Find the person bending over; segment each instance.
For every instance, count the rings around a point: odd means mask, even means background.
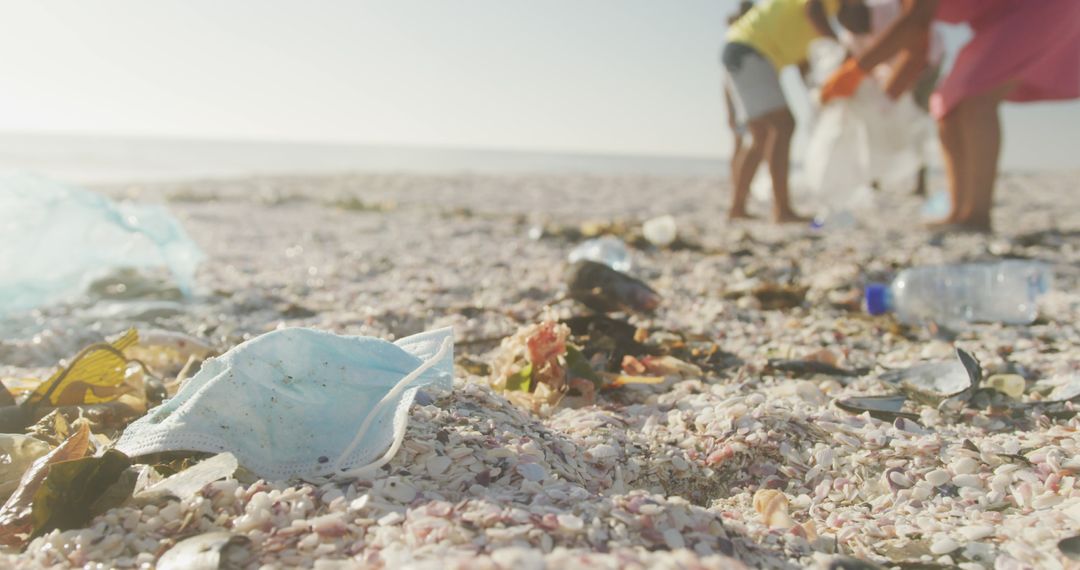
[[[909,72],[899,75],[895,72],[904,60],[898,56],[877,66],[870,75],[880,83],[890,97],[894,99],[909,91],[916,106],[929,116],[929,99],[940,76],[942,60],[944,56],[944,41],[940,32],[934,29],[930,34],[926,54],[919,54],[920,58],[925,58],[927,62],[925,69],[917,73]],[[864,18],[852,18],[844,22],[839,34],[841,42],[852,56],[857,57],[867,50],[903,13],[903,0],[863,0],[867,10]],[[914,195],[926,196],[927,166],[922,164],[917,174]]]
[[[842,21],[857,8],[862,8],[862,0],[762,0],[729,27],[721,60],[728,75],[735,110],[750,135],[750,144],[742,147],[734,161],[736,167],[733,172],[734,190],[729,219],[751,218],[747,206],[751,182],[763,158],[767,162],[773,188],[773,220],[779,223],[804,222],[809,220],[792,210],[788,185],[790,145],[796,124],[780,85],[779,72],[789,65],[801,65],[806,61],[809,44],[818,37],[836,37],[828,21],[834,15]]]
[[[930,225],[944,230],[989,232],[992,228],[991,213],[1002,137],[999,113],[1001,101],[1023,102],[1080,99],[1080,0],[904,0],[903,14],[860,56],[848,60],[823,86],[822,99],[851,96],[868,71],[898,55],[902,63],[896,72],[899,84],[925,67],[928,37],[933,20],[970,24],[974,37],[959,53],[950,72],[930,98],[930,111],[937,121],[952,202],[949,216]]]

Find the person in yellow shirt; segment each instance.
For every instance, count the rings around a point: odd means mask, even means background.
[[[733,136],[733,151],[731,157],[730,170],[732,179],[736,179],[739,165],[738,160],[742,153],[746,132],[745,124],[740,123],[735,108],[731,93],[732,89],[725,75],[723,87],[723,92],[729,128]],[[754,4],[749,0],[741,0],[736,11],[728,19],[729,27],[753,8]]]
[[[734,107],[739,122],[750,134],[752,142],[739,150],[733,162],[736,167],[732,171],[734,191],[729,219],[751,218],[746,206],[751,183],[763,158],[767,161],[773,186],[773,220],[779,223],[802,222],[809,219],[797,214],[791,207],[788,185],[790,146],[795,127],[795,120],[789,109],[780,85],[779,72],[789,65],[804,65],[810,43],[818,37],[836,37],[830,23],[830,17],[836,17],[849,29],[869,28],[868,13],[861,0],[762,0],[729,27],[721,59],[727,73]]]

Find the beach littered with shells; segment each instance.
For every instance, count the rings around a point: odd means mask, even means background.
[[[83,529],[52,532],[1,558],[12,567],[149,568],[180,539],[223,530],[250,538],[253,567],[524,568],[658,568],[824,567],[839,554],[890,566],[922,563],[965,568],[1058,568],[1073,564],[1056,545],[1080,530],[1080,444],[1071,403],[1051,413],[1035,405],[1048,386],[1079,373],[1077,266],[1080,261],[1080,200],[1075,176],[1006,174],[999,185],[996,235],[934,235],[919,227],[917,197],[888,191],[855,229],[778,228],[762,222],[728,223],[724,216],[727,188],[721,179],[577,176],[383,175],[249,179],[99,188],[111,197],[165,202],[208,256],[199,273],[200,294],[180,311],[138,316],[119,307],[105,317],[94,307],[45,309],[45,330],[0,341],[0,378],[40,377],[84,345],[142,323],[195,336],[223,351],[255,335],[288,325],[392,339],[435,327],[454,326],[459,364],[451,393],[427,393],[414,404],[404,445],[392,462],[371,480],[314,485],[292,481],[219,481],[182,500],[109,510]],[[645,218],[672,214],[689,249],[632,248],[634,274],[664,297],[655,314],[627,316],[637,328],[692,336],[715,344],[724,356],[697,377],[673,376],[660,383],[604,391],[593,405],[526,409],[497,392],[479,371],[499,358],[499,340],[538,320],[546,305],[556,318],[584,314],[586,309],[561,299],[566,254],[578,242],[560,229],[618,222],[631,234]],[[891,316],[867,317],[859,306],[861,287],[911,265],[1003,258],[1034,258],[1052,263],[1057,280],[1033,326],[982,324],[954,329],[900,325]],[[893,392],[877,375],[921,362],[954,358],[956,346],[977,357],[986,375],[1013,374],[1023,377],[1025,393],[1016,398],[985,390],[960,407],[907,404],[915,419],[880,420],[839,410],[835,400]],[[777,371],[767,361],[810,357],[866,373],[852,377]],[[754,293],[769,285],[799,291],[794,301],[776,304]]]

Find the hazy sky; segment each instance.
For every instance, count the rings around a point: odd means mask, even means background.
[[[725,155],[730,147],[720,94],[719,48],[732,0],[97,0],[0,0],[0,130],[299,140],[686,155]],[[1011,108],[1007,113],[1007,161],[1014,165],[1080,165],[1080,105],[1070,103]]]

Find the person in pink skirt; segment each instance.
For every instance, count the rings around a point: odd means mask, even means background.
[[[1002,101],[1021,102],[1080,99],[1080,0],[904,0],[904,14],[861,56],[848,60],[826,83],[821,93],[824,100],[852,95],[868,70],[899,54],[905,63],[897,68],[898,75],[925,65],[926,43],[932,21],[970,24],[975,36],[960,52],[950,73],[930,98],[930,109],[938,123],[952,203],[950,215],[932,225],[947,230],[990,232],[991,210],[1001,144],[999,108]]]

